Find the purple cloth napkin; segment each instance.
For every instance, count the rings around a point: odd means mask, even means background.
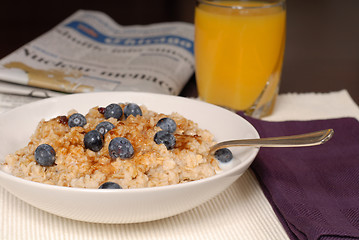
[[[340,240],[349,239],[359,239],[359,122],[353,118],[345,118],[324,120],[271,122],[255,119],[239,114],[255,126],[261,137],[271,137],[305,133],[330,128],[334,129],[334,134],[331,140],[321,146],[290,148],[261,148],[252,166],[264,192],[275,212],[291,239]]]

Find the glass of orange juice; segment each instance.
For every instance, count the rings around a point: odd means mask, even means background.
[[[195,48],[196,80],[200,99],[218,105],[237,111],[242,111],[251,116],[259,118],[271,114],[278,93],[285,45],[286,19],[285,0],[265,0],[261,1],[251,0],[197,0],[195,12]]]

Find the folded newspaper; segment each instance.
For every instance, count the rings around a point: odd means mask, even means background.
[[[0,60],[0,93],[23,95],[28,95],[34,97],[47,97],[56,96],[62,93],[68,93],[102,91],[142,91],[167,94],[178,95],[194,72],[194,52],[193,48],[194,32],[193,24],[180,22],[170,22],[145,25],[121,26],[104,13],[95,11],[79,10],[71,16],[52,29],[4,58]]]

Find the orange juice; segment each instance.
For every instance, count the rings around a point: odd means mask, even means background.
[[[283,6],[275,6],[258,1],[199,1],[195,11],[195,44],[196,76],[198,89],[200,98],[208,102],[237,110],[247,110],[258,107],[265,107],[272,104],[277,93],[282,65],[285,41],[285,22],[286,14]],[[227,7],[219,7],[214,5],[224,5]],[[208,5],[202,2],[209,2]]]

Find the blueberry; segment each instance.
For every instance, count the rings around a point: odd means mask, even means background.
[[[177,125],[176,127],[176,123],[173,119],[169,118],[166,117],[161,119],[157,122],[156,126],[160,127],[161,129],[168,132],[173,133],[176,131]]]
[[[232,152],[227,148],[223,148],[221,149],[217,149],[219,150],[215,151],[214,155],[217,160],[223,163],[224,163],[228,162],[232,160],[233,156]]]
[[[117,137],[113,139],[112,139],[110,143],[109,144],[108,149],[110,156],[113,160],[118,158],[119,157],[122,159],[126,159],[131,158],[134,154],[134,149],[132,145],[129,140],[123,137]]]
[[[56,157],[56,155],[55,151],[52,146],[51,146],[47,144],[41,144],[36,148],[35,153],[34,152],[36,162],[42,166],[50,166],[54,165]]]
[[[115,127],[112,123],[106,121],[102,121],[104,122],[101,122],[97,125],[95,129],[103,135],[104,135],[109,131]]]
[[[80,126],[78,127],[83,127],[87,122],[86,117],[79,113],[75,113],[71,115],[68,120],[68,124],[70,128]]]
[[[122,188],[119,184],[112,182],[106,182],[102,184],[99,188],[100,189],[122,189]]]
[[[158,144],[164,144],[168,150],[173,149],[176,143],[176,139],[175,139],[174,135],[166,131],[160,131],[156,133],[154,137],[154,141]]]
[[[84,138],[84,142],[85,148],[89,149],[95,152],[97,152],[101,150],[103,146],[103,138],[102,134],[98,131],[96,130],[92,130],[85,134]]]
[[[124,114],[125,118],[126,118],[131,115],[135,116],[136,117],[137,115],[142,116],[142,112],[140,108],[137,104],[133,103],[131,103],[127,104],[124,108]]]
[[[118,120],[120,119],[123,113],[121,106],[117,104],[113,103],[111,104],[110,104],[105,108],[104,115],[105,118],[108,119],[112,117],[117,119]]]

